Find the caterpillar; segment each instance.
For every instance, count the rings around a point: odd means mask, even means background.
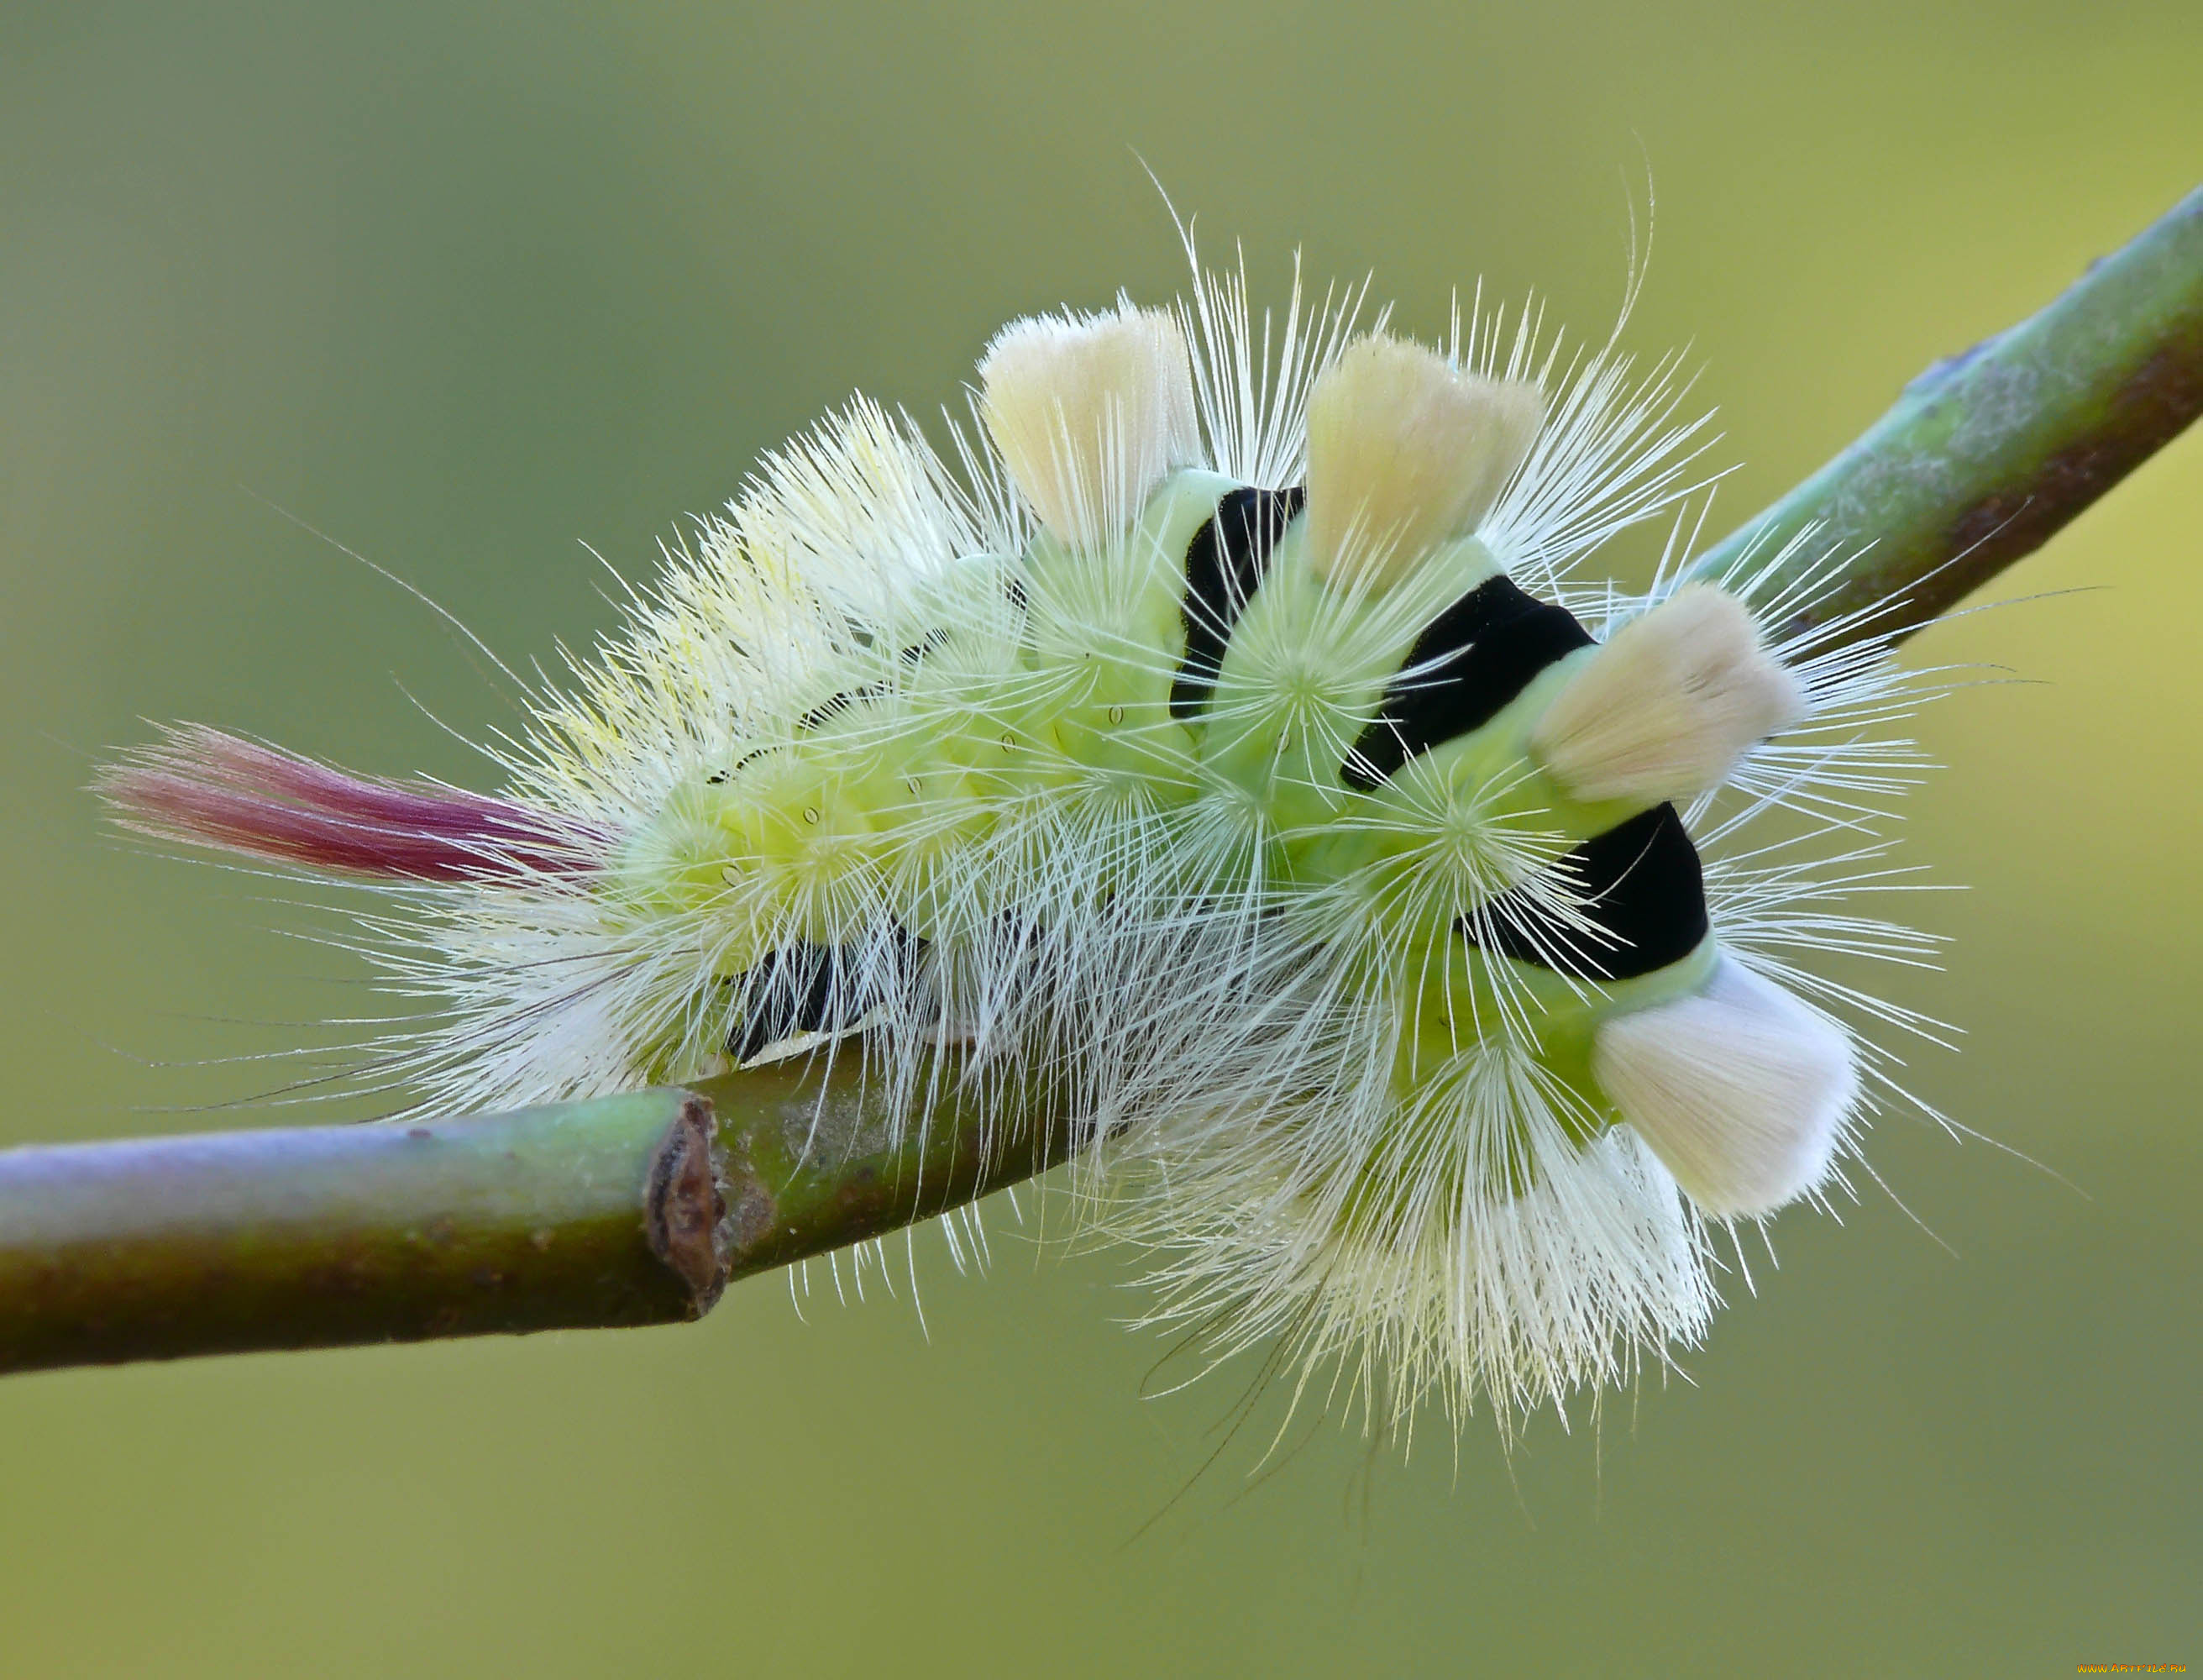
[[[394,1061],[422,1105],[510,1108],[803,1055],[857,1056],[912,1127],[930,1123],[948,1056],[971,1122],[1040,1068],[1078,1115],[1096,1218],[1155,1250],[1155,1322],[1187,1326],[1214,1358],[1272,1340],[1400,1423],[1429,1395],[1458,1416],[1487,1396],[1502,1413],[1607,1384],[1702,1337],[1716,1304],[1716,1233],[1829,1192],[1888,1083],[1887,1058],[1845,1022],[1917,1023],[1800,961],[1816,949],[1917,959],[1922,938],[1849,908],[1885,874],[1869,810],[1911,778],[1912,748],[1877,733],[1907,706],[1906,679],[1860,616],[1785,636],[1814,588],[1794,542],[1739,579],[1690,581],[1678,558],[1706,423],[1687,417],[1673,358],[1640,375],[1615,342],[1565,358],[1533,322],[1471,311],[1435,348],[1398,335],[1352,291],[1256,320],[1243,280],[1196,268],[1188,302],[1023,318],[994,338],[945,453],[913,421],[860,399],[763,462],[744,494],[677,546],[615,636],[536,691],[499,795],[357,776],[202,726],[176,727],[108,772],[103,790],[133,828],[369,886],[384,896],[361,923],[394,986],[437,1011]],[[1620,530],[1674,519],[1659,581],[1635,597],[1576,574]],[[1784,837],[1745,847],[1747,825],[1784,813]]]

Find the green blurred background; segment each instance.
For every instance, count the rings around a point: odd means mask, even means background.
[[[751,458],[857,387],[922,410],[951,396],[990,328],[1019,311],[1174,292],[1181,259],[1143,158],[1219,251],[1243,239],[1256,280],[1374,270],[1409,328],[1435,331],[1456,281],[1547,292],[1562,319],[1603,330],[1621,290],[1629,197],[1657,182],[1657,248],[1633,340],[1693,346],[1739,470],[1710,529],[1727,529],[1853,435],[1918,369],[2035,307],[2203,176],[2203,18],[2193,3],[1858,5],[1161,6],[6,6],[0,19],[0,867],[10,885],[0,1022],[7,1142],[273,1121],[266,1053],[373,1007],[345,954],[285,936],[327,926],[251,878],[146,855],[108,836],[82,787],[100,757],[174,716],[261,733],[365,770],[483,775],[463,746],[511,714],[435,618],[269,504],[402,573],[515,661],[591,640],[611,619],[586,542],[638,578],[676,518],[730,494]],[[1969,689],[1921,725],[1946,772],[1911,802],[1912,858],[1966,889],[1914,907],[1953,940],[1946,973],[1903,977],[1898,995],[1967,1028],[1964,1050],[1915,1058],[1922,1095],[2049,1171],[1905,1120],[1875,1137],[1873,1162],[1934,1239],[1877,1190],[1838,1222],[1799,1213],[1680,1381],[1618,1398],[1598,1428],[1535,1423],[1509,1459],[1480,1419],[1455,1450],[1431,1428],[1409,1458],[1325,1428],[1260,1479],[1245,1440],[1202,1474],[1235,1388],[1140,1399],[1159,1347],[1117,1325],[1138,1307],[1122,1257],[1039,1252],[1001,1216],[992,1276],[957,1278],[932,1233],[918,1244],[930,1335],[902,1300],[794,1310],[777,1279],[743,1285],[700,1327],[42,1375],[0,1381],[0,1672],[9,1675],[1183,1674],[2052,1675],[2092,1660],[2203,1662],[2203,1144],[2194,1121],[2198,824],[2203,818],[2203,436],[2186,438],[2001,587],[2044,595],[1922,637],[1920,661],[1993,661],[2022,681]]]

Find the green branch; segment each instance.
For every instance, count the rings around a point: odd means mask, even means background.
[[[1889,411],[1818,471],[1709,551],[1692,568],[1695,577],[1722,579],[1817,526],[1792,560],[1793,573],[1817,567],[1830,553],[1850,556],[1839,581],[1787,629],[1798,630],[1895,599],[1905,629],[1918,629],[2054,535],[2203,412],[2203,187],[2118,251],[2100,261],[2048,308],[1915,378]],[[1855,627],[1857,635],[1887,631],[1892,624],[1881,616]]]
[[[410,1125],[292,1127],[0,1151],[0,1372],[201,1354],[684,1321],[707,1312],[729,1281],[899,1228],[1035,1174],[1064,1157],[1069,1129],[1045,1122],[1018,1136],[989,1139],[951,1100],[939,1104],[926,1131],[894,1144],[890,1116],[847,1057],[826,1080],[790,1062],[680,1088]],[[1029,1115],[1049,1111],[1037,1097],[1017,1105]]]
[[[831,1078],[789,1063],[670,1090],[405,1127],[315,1127],[0,1151],[0,1371],[241,1351],[680,1321],[701,1316],[732,1279],[884,1233],[1034,1175],[1064,1157],[1068,1126],[1043,1096],[1023,1103],[1024,1130],[991,1138],[948,1101],[923,1134],[891,1145],[897,1129],[846,1058]],[[1897,597],[1906,630],[1925,622],[2046,540],[2203,411],[2203,191],[2198,191],[2038,315],[1922,376],[1879,422],[1821,470],[1707,553],[1696,575],[1722,578],[1815,529],[1787,565],[1820,567],[1831,552],[1849,557],[1794,630]],[[1887,619],[1852,625],[1850,635],[1887,630]]]

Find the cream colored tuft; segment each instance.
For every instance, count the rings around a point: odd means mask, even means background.
[[[1131,524],[1150,491],[1172,470],[1197,458],[1199,441],[1190,362],[1182,328],[1169,311],[1136,309],[1127,303],[1111,314],[1025,317],[1005,327],[992,341],[980,365],[982,418],[1017,488],[1046,527],[1061,541],[1089,550],[1102,547]]]
[[[1818,1186],[1825,1180],[1858,1089],[1852,1045],[1844,1030],[1725,954],[1704,993],[1604,1022],[1595,1035],[1592,1072],[1621,1113],[1702,1211],[1716,1217],[1764,1216]]]
[[[1667,800],[1688,798],[1722,784],[1741,754],[1754,742],[1797,721],[1804,711],[1804,697],[1793,676],[1764,650],[1748,611],[1731,595],[1710,585],[1692,584],[1624,625],[1584,666],[1544,713],[1532,738],[1533,749],[1576,796],[1587,801],[1627,800],[1649,807]]]
[[[1354,342],[1316,382],[1308,405],[1308,525],[1312,556],[1326,577],[1342,583],[1355,577],[1379,591],[1390,587],[1438,544],[1474,530],[1528,455],[1544,420],[1544,398],[1533,384],[1468,373],[1423,346],[1378,334]]]

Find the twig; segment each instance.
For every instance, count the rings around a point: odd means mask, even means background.
[[[1916,630],[2042,544],[2203,412],[2203,187],[2118,251],[2098,262],[2048,308],[1916,377],[1888,413],[1819,470],[1708,552],[1692,569],[1698,577],[1725,578],[1817,525],[1793,562],[1801,571],[1834,553],[1849,557],[1840,588],[1817,593],[1810,612],[1786,628],[1796,630],[1899,600],[1904,627]],[[1893,626],[1880,618],[1855,624],[1855,634],[1883,634]]]
[[[211,1353],[686,1321],[708,1311],[729,1281],[897,1228],[1032,1175],[1063,1157],[1069,1129],[1044,1121],[1016,1138],[986,1138],[948,1102],[924,1132],[893,1143],[889,1117],[848,1058],[823,1079],[791,1062],[700,1084],[518,1111],[405,1125],[285,1128],[0,1151],[0,1372]],[[1021,1109],[1044,1117],[1048,1104],[1035,1097]]]

